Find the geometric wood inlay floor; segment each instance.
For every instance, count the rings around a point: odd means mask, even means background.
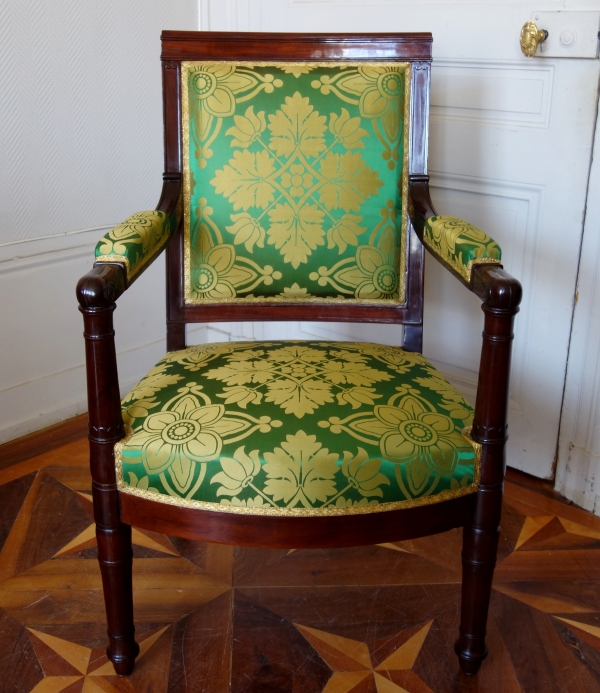
[[[489,655],[476,678],[461,675],[453,649],[458,627],[461,535],[459,530],[423,539],[366,547],[319,550],[272,550],[204,544],[134,529],[134,596],[136,628],[141,650],[133,675],[119,679],[105,656],[106,633],[90,495],[87,442],[81,439],[0,469],[0,692],[5,693],[235,693],[455,693],[589,693],[600,690],[600,519],[518,483],[507,482],[499,553],[488,627]]]

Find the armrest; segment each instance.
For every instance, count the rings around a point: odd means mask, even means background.
[[[489,264],[501,266],[501,250],[498,244],[482,230],[458,217],[437,215],[431,201],[427,176],[412,176],[410,182],[410,192],[413,204],[409,206],[412,223],[419,237],[430,253],[465,284],[469,289],[473,290],[474,267]]]
[[[180,220],[182,207],[180,201],[181,177],[171,175],[165,177],[161,199],[156,209],[136,213],[104,235],[95,247],[95,268],[105,264],[116,264],[122,267],[125,274],[126,288],[147,268],[166,246],[176,230]]]

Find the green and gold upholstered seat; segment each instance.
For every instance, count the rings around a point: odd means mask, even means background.
[[[468,437],[473,411],[463,398],[424,357],[399,348],[366,343],[285,341],[206,344],[167,354],[123,401],[123,415],[129,435],[116,447],[120,490],[173,504],[221,511],[270,514],[334,514],[376,512],[442,500],[476,491],[479,471],[478,446]]]

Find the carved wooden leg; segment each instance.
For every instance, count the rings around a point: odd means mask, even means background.
[[[460,635],[455,645],[461,667],[466,674],[476,674],[488,652],[485,640],[487,618],[497,551],[501,513],[505,465],[504,452],[507,435],[507,420],[508,389],[512,340],[512,326],[521,294],[517,294],[516,306],[507,308],[497,308],[484,304],[485,322],[479,380],[474,420],[471,437],[481,445],[481,474],[472,523],[464,528],[462,561],[463,573]]]
[[[132,672],[139,649],[134,634],[132,579],[132,567],[133,559],[131,537],[131,527],[121,522],[117,487],[115,483],[103,483],[94,478],[92,486],[98,548],[98,557],[101,571],[109,640],[107,655],[119,675],[127,675]],[[92,453],[92,466],[99,461],[94,458],[94,453],[102,453],[114,463],[112,450],[114,443],[109,446],[90,441]],[[93,449],[98,447],[105,448],[99,452]]]
[[[477,505],[473,523],[464,527],[462,560],[463,570],[460,635],[455,645],[461,668],[466,674],[476,674],[488,652],[485,642],[486,628],[493,576],[495,566],[499,533],[499,526],[502,496],[502,486],[497,489],[482,489],[478,492]]]
[[[113,663],[116,673],[122,676],[130,674],[133,670],[136,658],[139,653],[139,647],[134,637],[132,581],[132,562],[131,527],[121,523],[119,527],[108,529],[97,526],[98,552],[102,577],[108,628],[109,644],[107,648],[107,656]]]
[[[139,649],[134,637],[132,586],[132,560],[131,527],[121,522],[114,458],[114,444],[125,436],[121,414],[112,318],[114,303],[98,307],[85,304],[86,296],[80,293],[81,312],[84,316],[88,390],[90,461],[99,560],[103,584],[109,639],[107,654],[119,675],[126,675],[132,672]],[[102,279],[103,269],[87,275],[90,280]]]

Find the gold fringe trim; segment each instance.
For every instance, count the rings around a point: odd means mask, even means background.
[[[181,108],[183,159],[184,169],[183,174],[184,260],[184,304],[189,305],[265,303],[329,303],[334,304],[402,306],[406,303],[406,268],[408,236],[408,195],[410,130],[412,67],[411,62],[377,61],[336,61],[326,62],[296,61],[290,62],[278,61],[181,61]],[[198,299],[191,296],[191,274],[190,270],[191,258],[189,205],[191,185],[189,158],[189,105],[188,74],[190,70],[199,65],[231,65],[247,67],[290,67],[299,66],[322,67],[357,67],[361,66],[382,67],[396,66],[405,72],[405,84],[403,161],[400,180],[402,185],[402,206],[401,245],[399,275],[399,299],[362,299],[338,297],[310,297],[293,299],[277,296],[256,297],[252,296],[223,299]]]
[[[463,429],[462,434],[473,447],[475,452],[473,481],[469,486],[458,489],[444,491],[438,494],[422,498],[371,505],[340,508],[274,508],[231,506],[225,506],[213,502],[183,499],[174,497],[129,486],[123,479],[122,462],[122,449],[132,434],[127,436],[116,444],[114,449],[117,481],[117,486],[119,491],[148,500],[174,506],[223,513],[232,513],[242,515],[254,515],[288,517],[310,517],[337,516],[378,513],[430,505],[461,497],[477,492],[480,478],[481,456],[482,446],[471,439],[470,435],[471,427]]]

